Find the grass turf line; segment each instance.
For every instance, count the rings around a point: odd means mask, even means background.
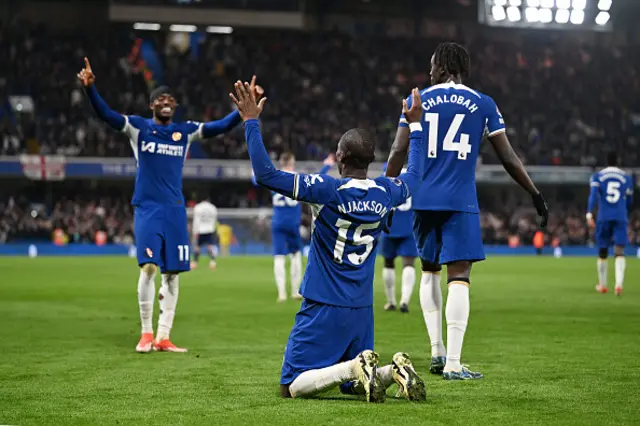
[[[180,296],[172,339],[190,350],[188,354],[155,353],[143,356],[133,352],[140,333],[136,292],[138,270],[134,260],[123,258],[1,258],[0,309],[3,320],[0,338],[0,424],[175,424],[347,424],[351,425],[392,424],[632,424],[640,419],[640,291],[635,284],[640,276],[640,263],[631,258],[628,263],[625,294],[620,298],[595,293],[596,270],[594,258],[536,258],[494,257],[474,267],[471,289],[471,313],[462,359],[487,377],[478,382],[451,383],[427,374],[430,350],[416,286],[408,315],[383,311],[384,293],[378,263],[375,309],[376,348],[385,364],[396,351],[408,351],[427,385],[428,403],[416,404],[390,398],[384,405],[368,405],[333,390],[314,400],[281,400],[277,395],[282,353],[298,304],[292,301],[277,305],[270,258],[243,257],[219,259],[217,271],[209,271],[203,258],[200,269],[181,276]]]

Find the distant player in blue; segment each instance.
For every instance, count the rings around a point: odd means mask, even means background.
[[[590,192],[586,217],[590,227],[595,229],[595,238],[599,252],[597,266],[599,280],[596,290],[601,293],[608,293],[607,285],[608,253],[610,245],[614,244],[615,266],[615,292],[618,296],[622,294],[626,262],[624,255],[625,246],[628,242],[627,230],[628,222],[628,212],[631,208],[632,204],[633,185],[632,178],[622,170],[618,168],[618,156],[614,153],[609,153],[607,157],[607,167],[596,173],[590,179]],[[597,220],[594,221],[594,210],[598,206]]]
[[[384,265],[382,274],[387,300],[384,309],[388,311],[395,310],[397,305],[395,286],[396,277],[395,270],[395,257],[401,256],[403,261],[400,312],[408,313],[408,308],[415,283],[416,277],[414,263],[418,254],[412,228],[413,218],[412,201],[410,197],[406,202],[395,209],[390,225],[381,235],[381,254],[384,260]],[[384,166],[386,172],[386,162]]]
[[[481,374],[470,371],[460,363],[462,346],[469,315],[469,288],[472,263],[485,259],[482,240],[475,180],[476,163],[480,146],[486,131],[488,137],[505,169],[517,183],[531,195],[533,203],[542,220],[541,227],[546,226],[548,212],[543,197],[532,182],[506,137],[504,120],[493,99],[464,85],[461,80],[469,74],[470,62],[466,49],[455,43],[444,43],[438,46],[431,60],[431,87],[421,90],[422,122],[426,127],[422,138],[427,147],[422,186],[413,195],[414,229],[423,272],[420,289],[420,300],[432,347],[431,373],[442,374],[445,380],[461,380],[482,378]],[[397,176],[402,167],[409,143],[409,122],[403,114],[388,162],[387,176]],[[449,291],[446,305],[447,337],[447,352],[442,340],[442,299],[439,274],[443,263],[447,266]]]
[[[301,256],[302,242],[300,231],[302,212],[301,203],[276,192],[272,191],[273,214],[272,219],[272,240],[274,260],[274,276],[278,293],[277,302],[283,302],[287,300],[286,287],[286,256],[290,257],[291,297],[296,300],[303,299],[299,292],[301,282],[302,260]],[[281,170],[290,173],[295,173],[295,157],[293,153],[286,152],[280,155],[279,161]],[[332,157],[329,156],[319,174],[324,174],[329,171],[333,163]],[[255,176],[251,179],[256,186]]]
[[[197,140],[209,138],[228,131],[240,123],[241,119],[237,110],[221,120],[207,123],[174,123],[172,119],[177,105],[173,92],[166,86],[159,87],[151,93],[149,106],[153,114],[152,120],[136,116],[125,116],[111,110],[99,95],[95,86],[95,78],[89,62],[85,57],[85,68],[80,71],[78,78],[86,89],[90,102],[98,117],[114,129],[124,132],[129,138],[138,165],[132,203],[135,208],[134,223],[138,262],[141,269],[138,285],[138,296],[142,329],[142,336],[136,348],[138,352],[147,353],[153,350],[177,352],[187,352],[184,348],[176,347],[169,339],[177,304],[179,284],[179,273],[190,270],[189,240],[186,211],[182,188],[182,177],[183,165],[191,143]],[[158,325],[158,333],[154,342],[152,322],[155,288],[154,279],[158,267],[162,272],[162,284],[159,292],[160,314]],[[252,81],[252,90],[256,90],[255,77]]]
[[[283,397],[310,397],[326,389],[346,383],[348,389],[362,389],[368,402],[384,402],[386,387],[396,382],[404,396],[413,400],[425,400],[424,383],[416,374],[408,356],[402,353],[394,354],[393,365],[378,368],[378,356],[373,350],[373,286],[377,237],[382,230],[392,208],[404,203],[420,182],[419,174],[423,157],[420,128],[414,130],[409,158],[408,172],[395,179],[380,177],[373,180],[367,178],[367,168],[374,159],[375,145],[371,135],[363,129],[352,129],[344,134],[338,144],[336,159],[342,179],[335,179],[326,175],[291,174],[274,168],[263,145],[258,118],[264,104],[264,98],[258,105],[248,83],[236,82],[236,96],[231,95],[244,121],[249,154],[257,183],[292,199],[312,203],[316,218],[307,267],[300,290],[304,298],[285,350],[281,379],[281,393]],[[405,112],[409,116],[421,116],[418,108]],[[349,387],[355,380],[359,384]]]

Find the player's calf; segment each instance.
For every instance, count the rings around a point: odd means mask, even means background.
[[[152,320],[155,294],[155,283],[154,283],[157,267],[155,264],[148,263],[141,266],[137,290],[138,296],[141,325],[141,338],[136,347],[136,351],[140,353],[147,353],[152,350],[153,334]]]

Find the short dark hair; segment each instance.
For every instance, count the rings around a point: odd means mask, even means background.
[[[462,77],[468,77],[470,69],[470,58],[467,50],[462,45],[452,42],[447,42],[439,44],[434,53],[434,61],[436,65],[442,67],[445,73],[449,75],[458,75]]]
[[[175,97],[174,93],[170,87],[165,85],[161,85],[153,90],[150,94],[149,98],[149,102],[152,103],[159,97],[163,95],[167,94],[175,98]]]
[[[291,161],[291,160],[295,160],[295,155],[291,152],[287,152],[284,152],[280,155],[279,160],[282,163],[287,163]]]
[[[343,164],[351,166],[357,169],[366,169],[375,159],[375,142],[372,133],[362,128],[353,128],[344,133],[339,143],[344,154],[341,160]]]
[[[607,159],[606,157],[607,162],[607,166],[613,167],[618,165],[618,156],[616,152],[612,151],[607,154]]]

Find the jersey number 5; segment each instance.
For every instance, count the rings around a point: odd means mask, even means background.
[[[606,201],[612,204],[614,204],[619,201],[619,200],[621,196],[620,189],[621,183],[617,181],[610,181],[607,185],[607,192]]]
[[[454,140],[459,131],[465,116],[464,114],[456,114],[452,121],[443,141],[443,151],[449,151],[458,152],[458,160],[466,160],[467,154],[471,153],[471,147],[468,134],[460,134],[460,142],[455,142]],[[428,139],[428,158],[436,158],[438,149],[438,136],[439,113],[425,113],[425,120],[429,126]]]
[[[375,240],[373,236],[369,235],[362,235],[363,230],[377,229],[380,222],[359,225],[354,231],[352,239],[348,239],[347,235],[352,225],[352,222],[342,219],[338,219],[336,223],[338,230],[338,235],[334,249],[334,261],[341,264],[343,263],[343,258],[346,245],[357,246],[365,246],[365,251],[361,254],[354,252],[347,255],[347,259],[354,265],[361,265],[368,257],[371,253]]]

